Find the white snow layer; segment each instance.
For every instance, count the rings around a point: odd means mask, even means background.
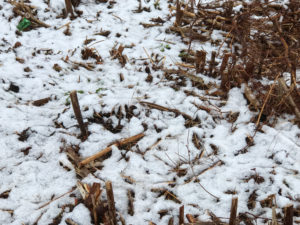
[[[111,157],[103,161],[103,168],[82,180],[87,183],[112,181],[117,209],[123,216],[128,224],[144,224],[151,220],[157,224],[166,224],[170,217],[178,215],[178,208],[184,204],[186,213],[197,214],[203,219],[208,218],[205,210],[209,209],[218,216],[228,218],[232,196],[229,192],[234,192],[239,198],[239,212],[247,211],[247,201],[252,191],[256,189],[260,200],[275,193],[278,207],[282,207],[291,201],[287,196],[299,197],[300,175],[300,129],[286,120],[281,120],[275,128],[264,126],[262,132],[256,133],[253,144],[245,154],[236,154],[247,145],[246,138],[255,134],[255,124],[250,121],[254,114],[248,108],[242,90],[235,88],[230,91],[228,100],[223,107],[217,100],[211,100],[212,104],[218,105],[220,110],[210,114],[195,107],[193,103],[208,104],[195,96],[186,96],[184,90],[194,91],[198,96],[206,93],[193,87],[188,80],[186,86],[177,91],[170,87],[171,82],[165,79],[163,72],[153,70],[145,52],[165,57],[165,66],[172,68],[176,62],[180,62],[179,51],[187,48],[177,35],[164,33],[173,22],[174,18],[170,19],[167,1],[159,1],[161,10],[154,8],[154,0],[142,1],[142,7],[150,7],[151,12],[133,13],[138,6],[138,0],[117,1],[111,9],[105,4],[90,0],[83,1],[78,8],[84,14],[74,20],[57,18],[64,6],[64,1],[51,1],[49,6],[43,1],[31,0],[31,4],[37,7],[37,17],[52,27],[38,28],[16,35],[17,26],[21,18],[12,17],[12,6],[4,0],[0,0],[1,11],[0,22],[0,115],[0,194],[10,189],[9,198],[0,198],[0,224],[32,224],[36,221],[40,224],[50,224],[60,212],[63,205],[74,202],[74,196],[69,194],[50,202],[52,200],[71,190],[76,184],[77,180],[75,172],[62,149],[63,142],[68,145],[79,145],[82,158],[92,155],[114,141],[144,132],[143,122],[149,127],[145,132],[145,137],[130,151],[113,149]],[[125,119],[121,122],[124,127],[120,133],[114,134],[98,124],[90,123],[88,128],[91,134],[84,143],[75,137],[80,133],[72,108],[68,104],[68,93],[73,90],[80,90],[78,96],[84,119],[91,118],[94,111],[106,113],[125,105],[134,105],[136,115],[129,121]],[[81,67],[75,68],[72,62],[82,62],[81,51],[84,47],[84,40],[92,38],[96,40],[87,45],[94,49],[103,57],[103,64],[97,65],[91,72]],[[184,118],[168,112],[164,112],[141,105],[140,101],[152,102],[167,107],[176,109],[202,121],[197,126],[186,128]],[[79,224],[92,224],[88,209],[82,204],[78,204],[71,212],[65,211],[60,224],[66,224],[65,219],[70,218]],[[111,59],[110,50],[118,43],[130,47],[123,50],[129,61],[123,68],[117,59]],[[150,192],[154,188],[166,188],[174,193],[182,204],[159,197],[158,193]],[[135,192],[135,213],[131,217],[127,211],[127,189]],[[139,23],[151,23],[150,19],[160,17],[167,21],[161,26],[146,29]],[[191,143],[194,132],[200,138],[205,153],[203,157],[192,162],[202,152]],[[32,106],[31,101],[51,96],[51,101],[42,107]],[[194,42],[192,48],[205,50],[211,52],[215,47]],[[147,82],[144,62],[148,62],[153,78],[152,84]],[[234,125],[222,117],[229,113],[239,113]],[[254,212],[271,217],[270,210],[257,205]],[[67,28],[56,29],[69,22],[70,37],[63,33]],[[197,174],[219,161],[223,163],[197,176]],[[174,167],[186,170],[186,175],[182,177],[175,172]],[[105,30],[112,31],[108,37],[100,36],[95,34]],[[24,141],[20,141],[20,134],[27,129],[28,138]],[[250,177],[257,175],[263,177],[264,182],[258,183]],[[19,87],[19,93],[9,90],[11,82]],[[161,219],[158,212],[166,208],[170,212]],[[54,64],[59,64],[63,69],[57,73],[53,68]],[[170,41],[170,49],[161,50],[166,44],[163,40]],[[131,177],[134,181],[133,185],[125,181],[124,176]],[[54,122],[63,123],[64,128],[57,128]],[[18,48],[12,48],[17,41],[23,44]],[[17,62],[15,58],[21,58],[25,60],[24,64]],[[118,124],[118,118],[111,117],[113,124]],[[60,164],[71,167],[71,171],[65,170]],[[120,74],[124,75],[124,81],[120,82]],[[120,154],[126,154],[128,162]],[[62,60],[69,57],[69,63]],[[72,192],[79,196],[79,190]],[[85,62],[96,62],[90,59]],[[51,50],[53,54],[46,54]]]

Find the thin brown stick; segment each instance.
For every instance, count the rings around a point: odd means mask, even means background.
[[[232,201],[231,210],[230,214],[229,225],[235,225],[236,223],[237,210],[238,202],[238,198],[233,198]]]
[[[75,115],[81,131],[81,134],[83,138],[87,137],[87,132],[85,126],[83,122],[83,120],[79,104],[77,94],[77,90],[76,92],[75,90],[70,93],[70,98],[72,103],[73,109]]]
[[[274,88],[276,84],[276,82],[278,78],[280,75],[281,74],[278,74],[275,79],[274,82],[271,87],[268,93],[267,94],[267,95],[264,101],[263,105],[261,109],[256,123],[256,126],[257,128],[260,122],[260,119],[264,110],[266,104],[272,92],[272,91]]]
[[[116,212],[114,198],[113,190],[112,185],[113,184],[109,181],[108,180],[105,184],[106,186],[106,190],[108,203],[109,213],[110,219],[112,223],[111,225],[117,225]]]
[[[216,162],[210,166],[208,168],[204,169],[187,180],[186,183],[188,183],[192,181],[193,181],[193,179],[201,175],[211,169],[218,166],[222,165],[223,162],[220,160]]]
[[[99,158],[104,155],[110,152],[111,151],[113,146],[120,147],[133,142],[137,141],[145,136],[145,134],[144,133],[140,133],[140,134],[124,139],[116,142],[116,143],[109,146],[97,153],[83,160],[79,163],[79,166],[81,166],[85,165],[98,158]]]
[[[46,203],[38,208],[39,209],[43,208],[53,202],[59,199],[72,192],[77,188],[75,187],[74,186],[71,190],[57,197]]]
[[[143,47],[144,50],[152,65],[154,65],[154,63],[152,59],[145,48]]]
[[[69,21],[69,22],[55,29],[58,30],[62,29],[62,28],[70,25],[71,23],[71,21]]]
[[[151,108],[157,109],[163,111],[174,112],[175,114],[179,114],[183,116],[184,118],[189,120],[193,120],[192,117],[185,113],[178,111],[180,110],[168,108],[163,106],[157,105],[158,104],[143,101],[139,102],[143,105],[146,105]]]

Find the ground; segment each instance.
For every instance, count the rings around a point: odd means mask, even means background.
[[[238,212],[251,212],[259,224],[265,223],[264,218],[272,218],[272,210],[260,202],[275,195],[277,211],[283,217],[282,208],[289,204],[299,207],[300,165],[300,128],[293,123],[294,115],[283,114],[273,126],[265,125],[257,132],[254,118],[257,113],[249,109],[247,100],[244,95],[245,87],[234,87],[228,93],[227,99],[211,95],[188,79],[165,71],[179,69],[177,63],[181,63],[181,50],[188,48],[179,35],[168,30],[176,21],[167,5],[172,2],[148,0],[139,2],[135,0],[100,2],[89,0],[82,1],[76,9],[80,15],[75,18],[63,17],[64,1],[23,1],[34,7],[35,17],[50,27],[35,26],[23,31],[18,31],[17,26],[22,18],[13,13],[14,4],[0,0],[1,11],[0,16],[1,35],[0,46],[0,144],[0,224],[66,224],[68,217],[78,224],[93,224],[88,208],[81,202],[75,202],[82,197],[76,186],[78,180],[86,184],[100,183],[103,188],[107,180],[112,182],[117,212],[129,224],[146,224],[151,221],[157,224],[167,224],[172,216],[177,224],[178,208],[184,204],[186,213],[196,216],[202,220],[210,220],[209,210],[224,221],[228,222],[232,197],[239,197]],[[119,148],[113,147],[110,154],[87,169],[93,172],[80,177],[67,153],[67,149],[75,149],[81,159],[91,156],[115,142],[141,133],[145,135],[136,143]],[[80,137],[80,130],[71,105],[69,94],[76,89],[83,118],[89,132],[87,139]],[[208,43],[192,42],[192,49],[207,51],[209,59],[212,51],[218,51],[218,47]],[[210,93],[218,89],[221,80],[197,73],[206,85],[210,85]],[[134,212],[129,212],[128,192],[132,199]],[[154,26],[147,28],[147,24],[158,18],[162,20]],[[104,191],[101,197],[105,202],[106,196]]]

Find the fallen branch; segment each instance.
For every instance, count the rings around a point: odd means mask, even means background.
[[[191,120],[192,122],[193,118],[187,114],[180,111],[176,109],[173,109],[158,105],[157,104],[143,101],[141,101],[140,104],[145,105],[146,105],[151,108],[157,109],[163,111],[174,112],[175,114],[179,114],[183,116],[185,119],[190,120]]]
[[[97,153],[83,160],[79,163],[79,166],[82,166],[87,164],[93,161],[98,158],[103,157],[101,156],[105,155],[111,151],[113,146],[120,147],[121,147],[130,143],[135,142],[144,137],[145,135],[144,133],[140,133],[140,134],[134,136],[118,141],[114,144],[111,145]]]

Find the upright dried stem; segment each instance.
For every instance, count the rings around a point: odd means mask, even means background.
[[[73,109],[75,115],[81,131],[81,134],[83,138],[87,137],[87,131],[85,125],[84,125],[82,116],[80,108],[79,101],[78,103],[77,91],[72,91],[70,94],[70,98],[72,103]]]
[[[229,225],[235,225],[236,223],[237,210],[238,202],[238,198],[233,198],[232,201],[230,216]]]
[[[182,205],[179,210],[179,225],[185,224],[184,223],[184,205]]]
[[[113,184],[109,181],[108,180],[105,184],[106,186],[106,190],[108,203],[109,213],[111,224],[112,225],[117,225],[116,212],[114,198],[113,190],[112,185]]]
[[[293,225],[293,205],[289,205],[285,207],[285,212],[284,221],[284,225]]]
[[[66,12],[67,16],[70,12],[72,17],[73,16],[74,16],[72,5],[71,0],[65,0],[66,10]]]

